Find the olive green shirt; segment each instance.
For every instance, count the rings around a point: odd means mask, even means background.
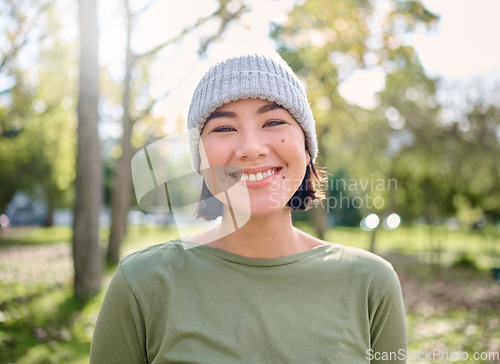
[[[391,265],[380,257],[359,249],[331,244],[293,255],[271,259],[258,259],[245,257],[207,246],[185,249],[180,240],[150,247],[122,259],[107,291],[94,331],[90,360],[91,364],[164,363],[195,363],[214,364],[237,363],[369,363],[368,349],[381,353],[395,353],[406,350],[404,311],[399,280]],[[405,363],[395,360],[390,363]]]

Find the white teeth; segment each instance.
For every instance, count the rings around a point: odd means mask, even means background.
[[[256,174],[251,174],[253,173],[247,174],[243,174],[240,179],[244,181],[252,181],[250,182],[260,181],[275,174],[276,170],[274,169],[270,169],[268,170],[263,172],[259,172]]]

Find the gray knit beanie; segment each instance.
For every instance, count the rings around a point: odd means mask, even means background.
[[[312,163],[317,157],[317,141],[315,129],[315,122],[307,98],[306,94],[294,72],[278,54],[273,55],[247,54],[229,58],[211,67],[202,78],[195,89],[191,102],[188,115],[188,132],[191,151],[191,158],[193,167],[197,172],[200,166],[199,149],[199,144],[201,132],[207,119],[216,109],[229,102],[249,98],[258,98],[274,102],[284,107],[292,115],[303,130]]]

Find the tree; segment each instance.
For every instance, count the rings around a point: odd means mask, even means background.
[[[135,53],[131,47],[131,39],[133,31],[133,23],[153,2],[149,3],[134,13],[128,0],[124,0],[124,6],[126,14],[126,64],[123,88],[122,108],[123,112],[123,135],[121,139],[121,147],[122,153],[118,162],[111,199],[111,220],[110,235],[107,253],[107,260],[111,263],[117,263],[120,257],[120,246],[127,227],[127,214],[130,208],[131,188],[131,160],[135,150],[131,142],[133,125],[138,121],[148,116],[158,100],[146,95],[150,102],[143,110],[133,110],[133,90],[144,88],[133,84],[133,71],[140,66],[140,60],[147,62],[159,52],[166,47],[180,42],[189,34],[211,20],[218,19],[220,23],[217,31],[213,34],[200,40],[199,54],[203,55],[211,43],[218,39],[232,21],[239,18],[247,9],[246,5],[238,2],[236,9],[226,0],[219,0],[219,6],[213,13],[199,19],[193,24],[180,31],[178,35],[141,54]],[[148,73],[143,68],[143,73]]]
[[[32,37],[35,18],[31,12],[24,8],[23,3],[12,1],[8,1],[0,5],[0,18],[1,28],[0,76],[3,82],[0,91],[0,162],[2,166],[0,170],[0,211],[4,211],[7,205],[19,188],[19,182],[24,181],[20,176],[21,172],[18,167],[21,158],[26,158],[30,151],[23,148],[14,140],[25,125],[25,121],[31,119],[32,111],[30,107],[33,101],[33,88],[26,82],[23,71],[16,63],[22,50],[28,46]]]
[[[57,207],[67,206],[71,203],[74,169],[73,146],[76,132],[74,112],[70,109],[75,95],[75,75],[71,68],[75,58],[74,41],[63,36],[63,28],[57,14],[58,6],[46,3],[34,4],[28,0],[19,2],[7,2],[8,10],[0,15],[6,30],[0,71],[0,75],[8,86],[0,91],[0,163],[3,167],[0,171],[0,211],[3,211],[16,192],[21,191],[45,202],[48,208],[46,225],[52,225],[52,210]],[[30,60],[26,60],[25,53],[30,54]],[[37,61],[31,62],[33,55]]]
[[[319,140],[319,164],[324,165],[332,175],[346,176],[348,183],[350,179],[367,181],[392,178],[390,163],[392,157],[389,152],[390,128],[385,117],[376,110],[363,109],[346,101],[339,92],[339,85],[357,70],[378,68],[387,74],[395,70],[406,69],[407,63],[395,63],[392,51],[402,46],[404,34],[419,24],[430,25],[436,20],[436,16],[426,10],[419,1],[377,1],[363,0],[347,2],[339,2],[324,0],[307,0],[294,7],[287,21],[283,26],[275,26],[272,36],[276,41],[284,57],[305,83],[315,118]],[[356,186],[350,191],[345,191],[356,197],[355,193],[365,193],[370,197],[378,196],[385,191],[365,191]],[[325,219],[319,215],[327,213],[326,209],[322,209],[314,215],[314,223]],[[380,19],[376,8],[382,6],[386,9]],[[325,225],[319,224],[318,236],[323,236]],[[361,209],[365,211],[370,208],[365,203]],[[384,198],[390,199],[390,194],[384,194]]]
[[[12,62],[18,58],[22,50],[26,48],[31,44],[40,42],[48,33],[40,26],[39,21],[44,17],[40,17],[51,5],[51,1],[38,1],[26,0],[22,1],[14,0],[6,0],[0,7],[0,16],[3,22],[2,27],[2,51],[0,54],[0,74],[4,72]],[[0,89],[0,94],[7,92],[9,88],[4,89]]]
[[[102,169],[100,155],[100,145],[97,133],[99,84],[98,75],[98,34],[96,0],[79,0],[79,19],[81,46],[80,50],[80,72],[78,110],[78,141],[76,183],[76,199],[74,209],[73,242],[73,254],[75,269],[75,277],[74,288],[76,297],[85,300],[98,292],[101,285],[102,258],[99,246],[99,216],[102,194]]]
[[[496,223],[500,216],[500,161],[498,157],[500,153],[500,108],[499,87],[498,83],[488,86],[486,82],[476,81],[463,85],[453,84],[442,87],[450,99],[443,101],[443,107],[448,111],[453,110],[452,116],[441,120],[440,127],[444,135],[440,140],[443,150],[440,157],[444,166],[443,171],[446,175],[451,193],[450,204],[456,216],[461,224],[469,228],[476,228],[487,221],[491,223]]]
[[[437,80],[428,78],[419,62],[415,52],[411,47],[401,46],[391,51],[389,56],[392,61],[398,64],[405,65],[388,73],[386,77],[386,86],[379,94],[379,103],[377,111],[385,117],[390,128],[391,154],[390,173],[399,180],[401,189],[395,198],[400,210],[409,220],[421,215],[429,225],[437,222],[438,217],[450,212],[449,194],[441,158],[443,147],[444,130],[438,126],[440,107],[436,99]]]

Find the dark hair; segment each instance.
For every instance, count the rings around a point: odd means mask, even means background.
[[[313,202],[326,198],[322,189],[325,182],[325,178],[323,170],[316,167],[311,162],[306,168],[305,174],[301,184],[287,203],[287,206],[294,210],[308,210]],[[222,216],[223,206],[222,202],[215,198],[203,181],[198,207],[195,213],[195,218],[201,218],[207,221],[212,221]]]

